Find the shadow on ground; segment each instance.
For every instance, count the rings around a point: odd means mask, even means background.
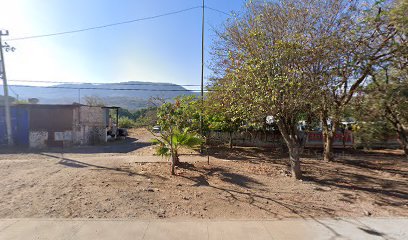
[[[127,153],[132,152],[144,147],[151,146],[152,144],[148,142],[142,142],[135,138],[128,137],[128,138],[108,142],[103,144],[87,146],[58,147],[47,148],[43,149],[14,148],[0,148],[0,154],[7,154],[30,153],[44,153],[42,152],[51,153],[62,153],[60,152],[69,153],[87,154],[106,153]]]

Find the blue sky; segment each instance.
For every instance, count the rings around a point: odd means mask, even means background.
[[[170,82],[178,84],[199,84],[201,73],[201,9],[194,9],[189,11],[170,16],[102,29],[66,35],[8,42],[17,49],[15,53],[6,53],[5,58],[8,80],[32,80],[80,82],[112,82],[135,81]],[[6,43],[7,39],[72,30],[152,16],[202,5],[200,0],[60,0],[2,0],[2,14],[0,14],[0,29],[6,29],[10,31],[10,36],[4,38]],[[213,27],[219,28],[228,17],[221,13],[206,9],[206,60],[208,65],[210,47],[215,37]],[[206,0],[205,5],[225,12],[240,11],[244,4],[245,0]],[[210,71],[206,69],[206,78],[210,75]],[[11,81],[10,84],[18,84]]]

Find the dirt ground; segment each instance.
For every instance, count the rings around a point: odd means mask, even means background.
[[[313,151],[307,152],[301,160],[305,178],[301,181],[292,180],[288,175],[285,154],[268,149],[237,148],[231,152],[222,148],[210,149],[210,165],[207,164],[207,156],[202,157],[188,150],[180,159],[185,162],[177,170],[178,176],[171,176],[169,164],[166,160],[152,155],[154,151],[149,142],[151,135],[143,129],[132,130],[129,139],[101,146],[69,148],[61,155],[61,149],[54,149],[43,152],[33,152],[15,153],[15,150],[0,150],[0,218],[42,217],[53,218],[134,218],[142,219],[163,218],[186,219],[190,218],[221,219],[269,219],[293,217],[373,216],[408,216],[408,163],[399,151],[353,152],[339,153],[335,162],[325,163]]]

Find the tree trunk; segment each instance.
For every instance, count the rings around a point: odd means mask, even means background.
[[[333,147],[333,142],[334,138],[332,133],[328,133],[330,134],[326,134],[326,135],[324,138],[324,142],[323,157],[324,161],[332,161],[334,160]]]
[[[398,124],[398,126],[397,130],[401,143],[402,147],[407,158],[408,161],[408,135],[403,126],[400,125],[402,124]]]
[[[323,157],[324,161],[333,161],[334,159],[333,148],[333,144],[334,138],[336,131],[336,125],[337,125],[333,120],[331,129],[328,125],[327,120],[327,116],[323,114],[321,118],[322,125],[323,145]]]
[[[300,164],[300,148],[296,146],[293,146],[289,147],[288,145],[289,151],[289,155],[291,167],[291,171],[292,177],[294,177],[296,179],[300,179],[302,178],[302,174]]]
[[[175,172],[176,160],[175,156],[172,152],[171,159],[171,174],[174,175],[175,175]]]
[[[232,149],[233,147],[233,142],[232,133],[230,130],[229,135],[229,148]]]
[[[180,161],[178,153],[178,150],[174,149],[173,148],[174,154],[173,153],[174,157],[175,166],[179,166],[180,165]]]
[[[288,148],[289,154],[290,163],[292,178],[297,179],[301,179],[302,177],[301,167],[300,160],[300,151],[302,147],[300,143],[299,138],[297,135],[296,128],[296,124],[295,126],[287,125],[284,124],[283,121],[279,121],[277,125]]]
[[[408,133],[407,128],[405,128],[401,122],[398,117],[398,115],[394,114],[389,106],[386,106],[386,112],[389,116],[390,117],[385,116],[388,120],[394,127],[399,137],[402,147],[407,158],[408,161]]]

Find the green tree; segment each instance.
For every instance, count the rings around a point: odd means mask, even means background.
[[[180,148],[188,148],[192,149],[196,148],[200,146],[202,142],[202,138],[196,134],[190,133],[188,128],[185,128],[182,132],[178,129],[174,129],[171,127],[166,132],[162,132],[159,137],[153,140],[153,143],[157,144],[156,150],[158,155],[165,156],[169,156],[171,159],[171,174],[174,175],[175,173],[175,167],[180,163],[179,158],[179,152]]]
[[[365,117],[372,121],[386,120],[390,123],[394,130],[398,135],[403,149],[408,159],[408,68],[402,66],[401,61],[381,71],[375,73],[372,77],[373,83],[366,88],[367,96],[364,103],[366,115]],[[396,68],[397,65],[401,68]]]
[[[310,108],[310,104],[319,92],[319,86],[317,81],[313,81],[306,73],[304,69],[311,66],[311,62],[315,61],[309,54],[313,48],[310,37],[313,33],[314,19],[312,13],[316,7],[312,1],[302,1],[289,0],[277,2],[259,2],[252,4],[248,4],[247,11],[241,16],[230,20],[227,24],[224,31],[220,33],[220,40],[214,48],[214,71],[218,76],[212,83],[212,90],[218,94],[223,103],[227,103],[231,113],[235,116],[243,119],[247,122],[253,122],[259,119],[263,119],[267,116],[274,116],[275,121],[289,150],[289,154],[292,176],[299,180],[302,176],[300,161],[300,153],[302,149],[302,134],[298,128],[298,122]]]
[[[160,134],[156,135],[155,143],[158,143],[157,151],[159,155],[169,155],[171,158],[171,173],[175,175],[175,168],[179,163],[179,149],[182,147],[193,148],[202,143],[202,137],[198,135],[200,128],[200,102],[194,96],[177,97],[174,103],[165,103],[160,106],[157,111],[157,123],[161,128]]]
[[[159,107],[157,111],[158,125],[164,130],[170,129],[170,127],[181,130],[187,128],[189,129],[189,132],[198,133],[200,132],[200,122],[201,106],[201,102],[193,95],[189,96],[177,97],[174,101],[174,103],[168,102],[164,103]]]
[[[408,31],[408,1],[404,0],[397,0],[387,8],[382,9],[382,15],[376,20],[392,30],[390,30],[393,34],[391,40],[392,45],[388,48],[393,54],[385,60],[381,62],[370,72],[371,82],[368,86],[364,88],[366,95],[363,105],[363,109],[365,113],[365,118],[372,122],[381,121],[388,121],[399,137],[403,149],[408,159],[408,41],[407,37]]]
[[[122,128],[132,128],[136,125],[135,124],[134,120],[131,119],[127,117],[119,117],[119,121],[118,122],[119,126],[117,127]]]
[[[97,96],[85,96],[84,98],[86,105],[91,106],[96,106],[101,107],[105,106],[105,104],[102,98],[101,98]]]
[[[317,98],[315,111],[320,115],[320,119],[322,123],[324,140],[324,159],[328,161],[333,160],[333,140],[340,121],[352,104],[353,100],[361,90],[364,84],[370,81],[370,75],[378,69],[379,65],[386,63],[393,59],[396,53],[402,50],[399,42],[407,40],[406,39],[391,20],[389,13],[392,6],[385,1],[368,2],[361,6],[359,1],[349,1],[337,14],[332,28],[325,32],[326,36],[320,41],[322,52],[321,56],[324,56],[314,69],[320,69],[311,75],[320,76],[322,84],[320,98]],[[338,1],[336,2],[343,3],[348,1]],[[325,34],[317,34],[321,36]]]
[[[204,104],[204,122],[207,130],[216,131],[220,131],[229,133],[229,146],[230,150],[233,146],[232,134],[237,131],[242,125],[242,119],[236,116],[231,112],[231,108],[228,104],[228,102],[223,101],[222,96],[216,92],[209,92],[206,97]]]

